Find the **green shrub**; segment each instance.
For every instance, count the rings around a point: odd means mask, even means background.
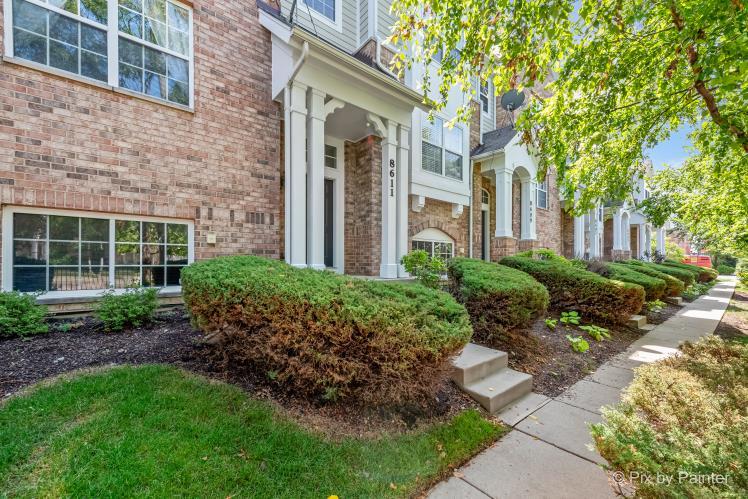
[[[708,282],[718,278],[718,272],[714,269],[683,263],[673,260],[667,260],[662,264],[669,266],[689,270],[696,273],[697,279],[700,282]]]
[[[423,250],[416,250],[402,257],[401,262],[407,272],[422,284],[433,289],[437,289],[442,276],[446,270],[446,265],[442,259],[438,258],[431,258],[427,252]]]
[[[696,280],[696,274],[690,270],[681,269],[671,266],[649,262],[644,262],[636,260],[631,260],[626,263],[634,265],[650,268],[677,278],[683,283],[684,287],[687,287],[693,284]]]
[[[594,273],[578,269],[572,266],[557,262],[542,260],[535,260],[515,256],[502,259],[501,264],[526,272],[532,276],[547,288],[550,296],[550,306],[557,310],[576,310],[586,319],[607,323],[625,323],[631,315],[638,313],[642,308],[645,296],[644,289],[639,285],[606,279]]]
[[[642,476],[673,476],[669,484],[657,480],[633,482],[638,488],[636,497],[745,497],[748,486],[748,345],[723,341],[714,335],[695,343],[682,345],[682,355],[670,357],[664,361],[638,367],[633,383],[626,389],[619,407],[603,409],[604,422],[593,425],[591,431],[600,454],[607,459],[613,469],[627,476],[635,472]],[[704,476],[715,474],[729,477],[725,483],[697,483],[679,478],[680,473]]]
[[[658,300],[664,296],[666,288],[666,284],[665,280],[642,273],[638,272],[635,268],[621,263],[608,263],[608,267],[610,271],[609,278],[629,283],[638,284],[644,288],[646,294],[645,301],[651,301]]]
[[[45,333],[49,330],[44,318],[47,312],[46,307],[36,304],[36,295],[21,293],[17,291],[11,291],[9,292],[0,292],[0,337],[7,336],[24,336],[41,333]]]
[[[681,295],[685,289],[684,283],[678,278],[645,265],[636,265],[643,263],[636,260],[629,260],[620,263],[629,265],[638,272],[644,274],[663,280],[666,284],[664,295],[668,297],[677,297]]]
[[[152,320],[158,305],[158,290],[154,288],[129,288],[124,292],[119,294],[112,290],[105,292],[94,313],[103,322],[106,331],[120,331],[127,327],[138,327]]]
[[[454,258],[448,265],[448,273],[450,281],[450,290],[457,300],[465,305],[471,319],[475,338],[480,342],[490,342],[493,337],[507,330],[527,325],[531,319],[541,314],[547,309],[549,301],[548,293],[544,286],[524,272],[482,260],[463,258]]]
[[[539,248],[517,253],[514,256],[524,257],[539,260],[547,260],[570,264],[570,260],[558,254],[552,250],[547,248]]]
[[[442,380],[446,379],[451,367],[449,359],[469,341],[472,332],[467,311],[447,293],[422,286],[351,278],[329,272],[295,268],[282,262],[253,256],[218,257],[192,264],[182,271],[183,297],[194,324],[208,334],[210,340],[229,365],[264,373],[273,372],[276,382],[300,395],[326,400],[356,400],[365,404],[395,404],[405,401],[432,400]]]
[[[736,270],[735,267],[730,266],[726,264],[720,264],[716,269],[720,275],[734,275]]]
[[[737,264],[735,273],[739,280],[742,285],[748,286],[748,259],[740,259]]]

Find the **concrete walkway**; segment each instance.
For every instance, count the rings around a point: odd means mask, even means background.
[[[630,383],[634,376],[632,369],[642,364],[656,361],[676,353],[679,343],[713,333],[729,304],[735,285],[735,278],[720,278],[719,283],[706,295],[685,306],[675,315],[632,344],[627,350],[602,365],[596,372],[581,380],[554,399],[533,393],[499,414],[502,420],[514,428],[510,433],[455,473],[453,477],[433,488],[428,497],[432,499],[529,497],[534,498],[597,498],[616,497],[601,466],[607,463],[593,448],[587,424],[601,421],[600,406],[618,403],[622,389]]]

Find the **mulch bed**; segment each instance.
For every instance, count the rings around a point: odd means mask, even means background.
[[[740,289],[736,289],[734,293],[730,304],[720,323],[716,329],[715,334],[727,340],[731,340],[740,339],[744,341],[748,341],[748,291]]]
[[[539,318],[527,329],[512,331],[504,335],[496,342],[489,346],[509,353],[509,366],[513,369],[533,375],[533,391],[551,397],[556,397],[570,386],[594,371],[605,361],[626,349],[629,345],[646,333],[633,328],[619,326],[610,328],[611,338],[600,342],[594,341],[586,332],[579,330],[577,326],[563,324],[559,321],[555,329],[548,329],[543,318]],[[578,353],[572,350],[569,341],[565,338],[567,334],[573,336],[580,336],[589,342],[590,348],[586,353]],[[681,307],[667,305],[660,313],[652,314],[652,323],[659,324],[676,313]],[[555,319],[559,315],[549,315]]]
[[[89,318],[51,323],[50,333],[24,338],[0,338],[0,401],[25,387],[44,379],[72,371],[109,365],[162,363],[176,366],[210,378],[239,386],[253,396],[269,401],[290,418],[309,428],[326,433],[335,438],[350,436],[372,437],[387,433],[397,433],[448,419],[467,408],[478,408],[480,406],[448,380],[443,383],[436,398],[429,407],[401,407],[374,410],[358,407],[354,404],[325,404],[296,397],[268,379],[265,374],[246,369],[225,369],[213,347],[202,342],[203,335],[192,327],[183,309],[177,309],[158,316],[154,322],[139,328],[116,333],[105,333],[99,321]]]

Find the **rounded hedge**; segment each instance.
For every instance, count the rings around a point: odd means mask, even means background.
[[[282,262],[253,256],[218,257],[192,264],[182,271],[182,291],[186,305],[195,325],[207,333],[228,363],[259,370],[297,394],[327,400],[355,399],[366,404],[387,405],[433,397],[441,382],[449,374],[449,360],[469,341],[472,331],[466,310],[447,293],[416,285],[349,278],[329,272],[295,268]]]
[[[586,318],[607,323],[624,323],[633,315],[639,312],[644,304],[645,294],[644,289],[639,285],[612,280],[567,264],[545,260],[537,260],[521,257],[506,257],[501,260],[501,264],[520,270],[529,274],[546,287],[550,296],[550,307],[562,311],[575,310]]]
[[[690,286],[696,281],[696,276],[693,271],[666,265],[649,262],[645,262],[637,260],[630,260],[628,263],[632,265],[643,266],[659,271],[677,278],[683,283],[685,288]]]
[[[687,270],[694,272],[698,281],[703,283],[712,281],[717,278],[719,274],[715,269],[702,267],[690,264],[681,263],[674,260],[667,260],[662,264],[669,266]]]
[[[668,297],[677,297],[681,295],[685,289],[684,282],[675,277],[644,265],[631,265],[632,261],[625,261],[621,264],[627,264],[638,272],[644,274],[661,279],[666,283],[664,295]]]
[[[527,273],[508,267],[477,259],[455,258],[448,263],[448,270],[450,291],[457,300],[464,304],[470,316],[474,332],[474,336],[479,342],[490,343],[493,338],[507,330],[525,326],[534,318],[541,314],[548,308],[549,298],[547,289]]]
[[[610,273],[608,278],[621,281],[641,285],[645,291],[645,300],[652,301],[658,300],[664,296],[666,285],[665,280],[642,273],[638,272],[635,268],[619,263],[607,263]]]

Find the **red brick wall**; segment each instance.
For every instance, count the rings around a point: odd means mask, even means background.
[[[197,259],[223,254],[248,253],[279,257],[279,107],[271,98],[271,49],[269,33],[259,25],[255,2],[202,0],[194,2],[195,112],[191,113],[6,62],[0,63],[0,200],[6,204],[170,217],[194,220]],[[207,245],[205,236],[208,231],[217,232],[217,245]]]
[[[547,175],[548,181],[548,209],[536,208],[536,231],[539,247],[551,249],[560,255],[563,251],[562,236],[562,209],[556,180],[557,178],[555,170],[549,170]]]
[[[603,243],[603,259],[608,261],[613,259],[613,218],[608,218],[610,219],[604,220]]]
[[[380,138],[372,135],[356,143],[345,142],[345,222],[344,232],[345,274],[375,276],[380,274],[381,252],[381,164],[382,154]]]
[[[561,235],[562,255],[568,258],[574,258],[574,217],[568,212],[561,209],[560,213]]]
[[[412,237],[424,230],[428,228],[435,228],[440,230],[445,233],[455,241],[454,252],[455,256],[468,256],[468,234],[469,210],[465,207],[462,214],[457,218],[452,218],[452,203],[440,201],[427,197],[425,207],[419,212],[409,211],[409,249],[411,246]]]

